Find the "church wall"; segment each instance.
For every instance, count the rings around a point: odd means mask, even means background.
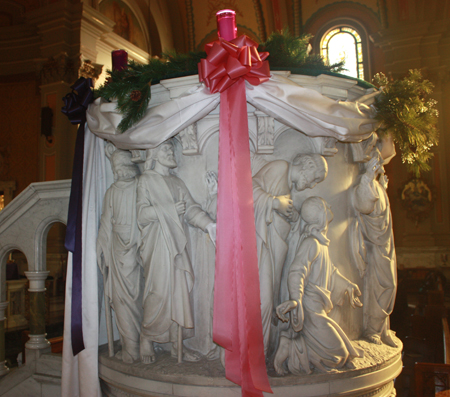
[[[0,153],[4,158],[0,171],[0,180],[7,181],[16,181],[16,195],[26,188],[29,184],[38,180],[38,141],[40,134],[40,96],[34,74],[4,78],[0,78],[0,110],[0,122],[1,128]]]
[[[385,53],[384,72],[395,78],[402,78],[409,69],[416,68],[421,69],[424,77],[430,80],[435,86],[433,97],[437,102],[439,113],[438,127],[440,131],[440,144],[433,149],[435,156],[431,163],[433,169],[429,172],[422,173],[421,177],[431,189],[434,195],[433,208],[418,223],[408,214],[401,200],[400,193],[404,185],[412,176],[407,172],[398,155],[387,168],[390,179],[389,191],[393,214],[396,245],[399,249],[399,265],[412,266],[433,266],[441,263],[441,254],[446,252],[450,242],[449,225],[449,178],[448,171],[449,145],[448,138],[449,120],[447,115],[450,110],[450,104],[448,92],[449,87],[450,67],[449,53],[450,47],[449,1],[425,3],[420,1],[389,1],[388,14],[388,26],[373,34],[373,43]]]
[[[376,0],[354,1],[345,1],[325,0],[315,1],[316,2],[308,1],[301,1],[302,9],[302,13],[303,21],[306,22],[312,18],[317,14],[322,13],[329,7],[338,8],[355,8],[366,9],[370,13],[377,15],[380,11],[379,6],[380,1]]]

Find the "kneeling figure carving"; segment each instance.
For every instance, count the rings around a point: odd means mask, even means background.
[[[363,352],[353,344],[341,328],[328,314],[335,304],[341,305],[346,294],[353,308],[363,306],[358,298],[361,294],[358,286],[340,274],[338,270],[331,262],[328,249],[329,241],[327,237],[328,225],[334,217],[327,203],[321,197],[309,197],[303,204],[301,210],[302,221],[300,242],[293,262],[290,267],[288,278],[288,290],[290,299],[280,304],[276,309],[277,316],[284,322],[288,322],[290,313],[290,326],[288,331],[281,333],[279,344],[275,357],[274,365],[276,372],[280,375],[285,375],[286,371],[283,366],[284,361],[288,359],[288,370],[294,374],[300,374],[302,370],[308,374],[312,372],[311,366],[322,372],[332,372],[345,366],[352,368],[352,361],[356,358],[363,356]]]

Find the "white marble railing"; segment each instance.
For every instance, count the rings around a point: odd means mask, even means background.
[[[28,271],[45,271],[46,246],[47,234],[51,226],[56,222],[66,223],[71,183],[70,179],[61,181],[32,183],[8,205],[0,213],[0,265],[2,270],[6,264],[7,256],[10,251],[14,249],[20,250],[26,256],[28,264]],[[0,278],[0,296],[1,300],[5,299],[5,280]],[[1,277],[4,277],[4,272],[0,272]]]

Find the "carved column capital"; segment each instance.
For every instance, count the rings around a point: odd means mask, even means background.
[[[49,271],[26,271],[25,274],[30,283],[29,292],[45,292],[46,288],[45,287],[45,281],[48,277]]]
[[[275,131],[275,127],[274,118],[269,116],[264,113],[259,111],[255,111],[255,115],[257,120],[257,153],[262,154],[272,154],[274,150]]]
[[[197,123],[193,123],[179,133],[178,138],[182,146],[182,151],[184,155],[194,155],[199,154],[199,148],[197,134]]]
[[[103,69],[103,65],[91,62],[90,60],[84,60],[82,62],[78,72],[79,76],[79,77],[83,77],[87,79],[90,78],[93,80],[94,86],[96,81],[101,74]]]

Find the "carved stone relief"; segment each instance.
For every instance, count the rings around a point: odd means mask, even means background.
[[[317,152],[318,153],[324,156],[328,157],[333,156],[337,153],[338,149],[336,147],[337,140],[335,138],[331,137],[318,137],[316,138],[312,138],[311,141],[312,141]]]
[[[261,306],[261,312],[262,316],[265,354],[268,355],[273,311],[279,302],[282,273],[288,250],[287,238],[291,230],[299,220],[299,214],[294,206],[291,197],[291,191],[302,191],[308,188],[312,189],[318,183],[324,180],[327,174],[328,167],[324,158],[318,154],[308,155],[298,154],[291,163],[281,160],[270,162],[260,169],[253,179],[253,185],[257,246],[260,278]]]
[[[41,84],[44,85],[62,81],[70,83],[77,80],[78,76],[78,70],[81,62],[79,57],[74,59],[69,57],[67,53],[61,53],[58,55],[50,58],[43,64],[40,72],[40,76]]]
[[[137,221],[140,232],[140,258],[143,267],[145,284],[143,296],[143,317],[140,340],[140,356],[144,363],[154,362],[156,358],[153,343],[171,343],[171,354],[181,361],[198,361],[201,357],[195,352],[183,347],[183,339],[192,336],[194,325],[193,311],[190,301],[190,293],[193,287],[194,277],[188,248],[190,244],[187,225],[201,229],[215,241],[215,223],[192,198],[191,194],[182,180],[169,171],[177,167],[172,141],[168,141],[153,149],[147,150],[145,169],[139,180],[137,190]]]
[[[189,126],[183,130],[179,133],[178,138],[181,143],[184,155],[192,155],[199,154],[199,148],[197,138],[197,122]]]
[[[108,150],[115,181],[107,191],[105,195],[97,242],[97,260],[103,274],[107,316],[107,326],[112,334],[109,304],[113,308],[116,314],[116,321],[119,331],[122,348],[116,355],[126,363],[131,363],[140,357],[139,345],[140,329],[143,317],[142,306],[143,287],[142,266],[140,258],[138,254],[140,238],[136,210],[137,178],[139,171],[136,165],[131,162],[131,155],[129,151],[116,150],[112,152],[110,144]]]
[[[394,306],[397,284],[397,265],[393,234],[392,218],[389,200],[386,190],[388,181],[383,169],[383,159],[379,151],[376,147],[371,153],[371,160],[365,164],[365,169],[354,189],[353,202],[357,215],[355,221],[352,245],[354,252],[354,259],[361,276],[364,280],[364,332],[367,339],[372,342],[378,344],[384,343],[395,347],[396,343],[393,338],[393,334],[389,326],[389,316],[392,312]]]
[[[277,306],[276,311],[278,317],[284,322],[290,321],[289,330],[281,332],[280,340],[274,362],[276,372],[281,375],[288,373],[282,364],[287,360],[289,372],[299,375],[302,371],[310,374],[313,368],[323,372],[329,372],[345,366],[355,368],[352,363],[354,359],[363,357],[363,351],[353,344],[336,322],[328,317],[328,313],[332,310],[333,305],[340,305],[347,296],[353,308],[363,306],[358,297],[362,294],[358,286],[340,274],[330,260],[328,248],[330,242],[327,236],[328,224],[333,220],[333,214],[327,202],[320,197],[314,196],[305,200],[301,209],[302,226],[300,232],[300,241],[293,261],[289,268],[288,283],[289,299]]]
[[[396,345],[393,337],[386,325],[386,316],[380,324],[374,322],[377,305],[389,314],[390,306],[372,298],[378,294],[367,288],[380,282],[381,268],[386,265],[364,252],[373,237],[366,233],[363,222],[369,222],[376,211],[362,208],[360,204],[372,200],[363,192],[360,199],[349,190],[347,198],[335,200],[329,189],[338,191],[349,176],[341,173],[334,165],[344,162],[357,171],[356,159],[365,162],[376,143],[376,138],[357,144],[347,144],[353,155],[351,161],[337,151],[335,138],[311,138],[292,129],[285,129],[275,138],[275,119],[256,111],[257,147],[252,156],[252,164],[258,163],[253,176],[253,187],[265,357],[280,375],[290,372],[294,374],[352,369],[358,366],[363,354],[354,334],[333,317],[332,307],[340,307],[345,311],[358,312],[364,323],[359,329],[371,344]],[[129,268],[142,269],[139,301],[143,311],[127,321],[137,325],[138,344],[127,343],[125,333],[120,331],[121,314],[113,297],[108,297],[116,313],[122,348],[119,355],[125,363],[139,360],[148,365],[162,358],[162,349],[180,361],[215,360],[219,355],[219,350],[212,340],[213,296],[215,250],[214,246],[217,197],[217,126],[217,115],[211,115],[185,129],[178,136],[154,149],[129,151],[126,164],[120,166],[125,170],[137,163],[141,168],[140,176],[135,165],[135,224],[126,228],[137,228],[136,249]],[[347,213],[357,212],[358,234],[352,235],[354,250],[363,260],[360,270],[365,284],[361,287],[364,310],[353,310],[348,306],[359,307],[358,272],[345,277],[339,271],[341,264],[333,264],[333,258],[351,255],[342,248],[342,230],[351,230]],[[99,265],[109,269],[115,268],[114,259],[120,249],[102,242],[100,232],[98,244],[102,247]],[[366,162],[366,172],[377,167],[376,176],[368,181],[385,195],[380,160]],[[328,228],[333,215],[326,201],[333,203],[340,232]],[[112,162],[116,181],[110,189],[116,189],[118,184],[124,184],[123,175]],[[334,350],[317,342],[311,335],[319,335],[319,339],[340,346]],[[113,235],[123,227],[110,221],[108,225]],[[355,192],[363,189],[360,180],[369,177],[362,173],[355,186]],[[111,211],[120,210],[120,205],[113,202]],[[381,195],[385,210],[390,205]],[[320,307],[312,305],[311,301],[321,302]],[[131,240],[121,235],[123,242]]]

